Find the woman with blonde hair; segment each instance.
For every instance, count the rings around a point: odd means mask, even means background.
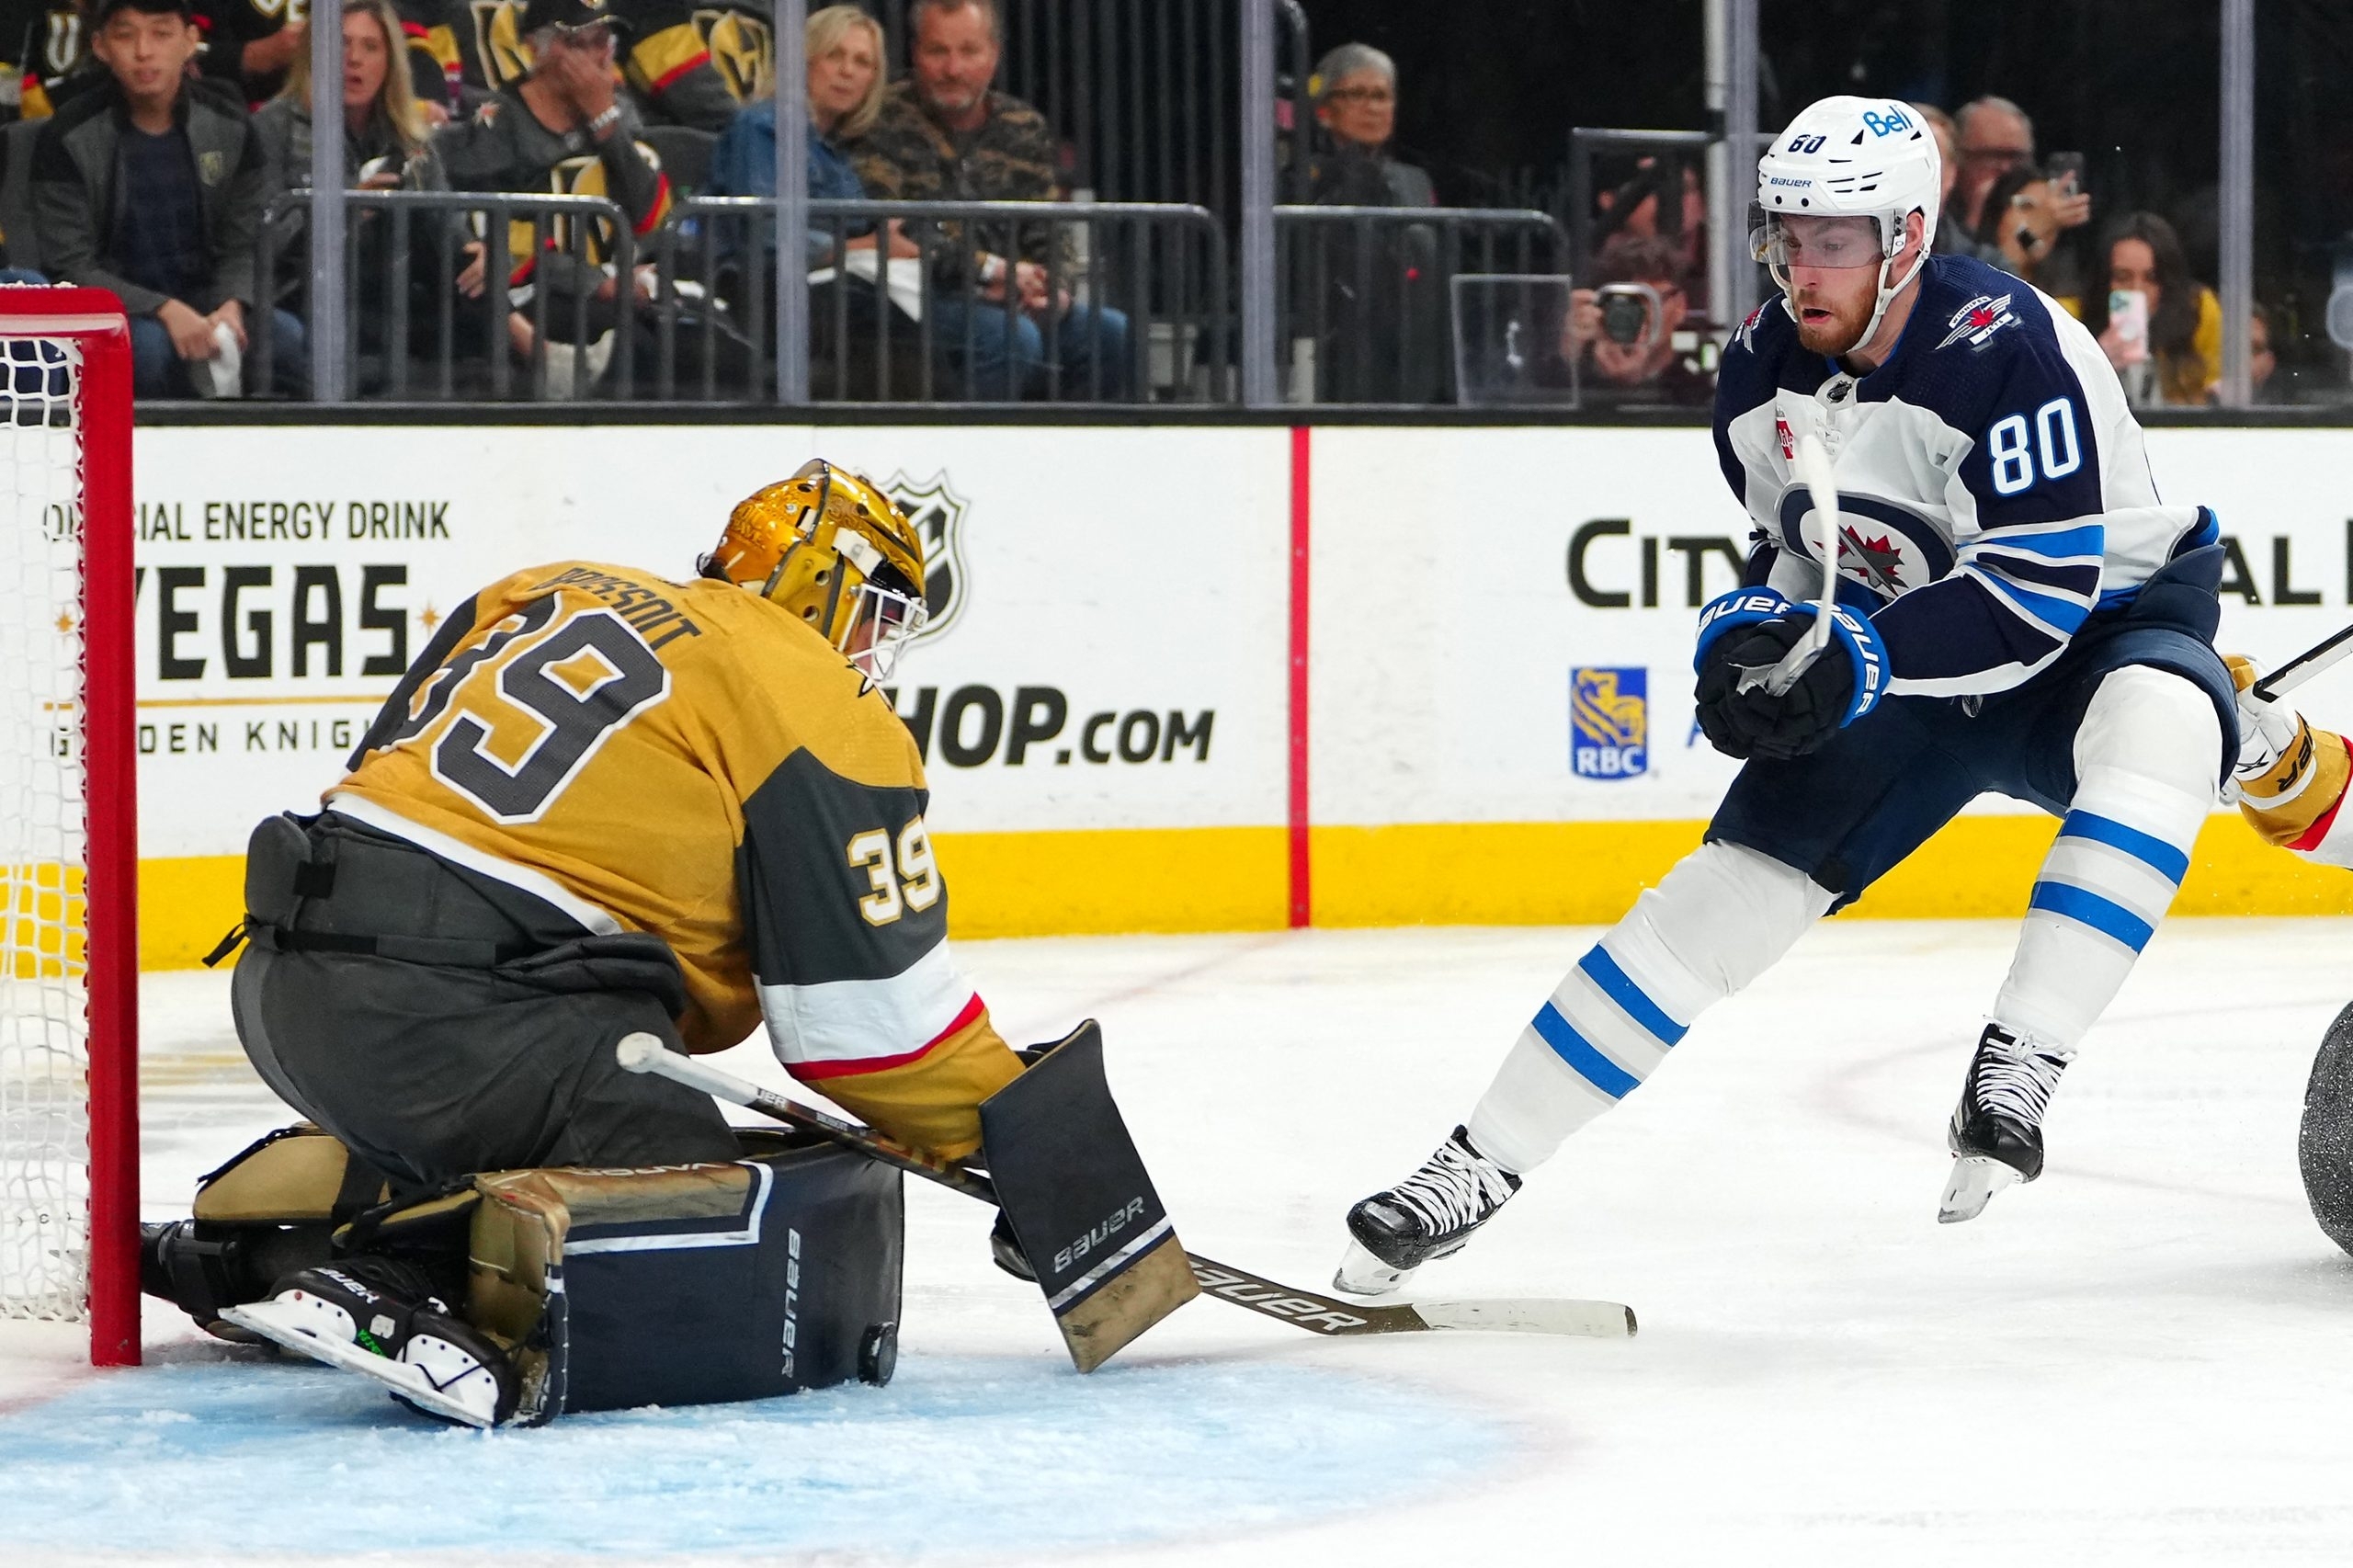
[[[408,157],[419,150],[433,126],[447,119],[446,109],[415,99],[406,56],[404,31],[390,0],[344,0],[341,11],[344,40],[343,98],[346,185],[357,189],[395,188]],[[266,187],[270,195],[310,188],[312,154],[311,58],[306,49],[295,53],[283,89],[254,116],[264,155]]]
[[[866,193],[842,145],[865,134],[880,112],[885,89],[884,39],[880,24],[855,5],[830,6],[809,16],[806,25],[807,97],[811,123],[807,144],[808,194],[812,199],[864,199]],[[775,195],[776,122],[773,92],[746,106],[732,122],[714,151],[708,192],[714,195],[771,197]],[[824,226],[813,224],[809,238],[809,266],[823,267],[831,259],[835,242]],[[868,232],[846,242],[848,249],[871,248],[877,240]],[[915,254],[892,225],[892,254]]]

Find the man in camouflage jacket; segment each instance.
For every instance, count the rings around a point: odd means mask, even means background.
[[[1054,244],[1055,226],[1040,224],[941,224],[929,280],[935,341],[964,377],[970,396],[995,402],[1041,395],[1063,401],[1120,400],[1130,394],[1130,336],[1127,314],[1097,302],[1073,303],[1078,275],[1068,243]],[[991,87],[1001,55],[1001,25],[994,0],[914,0],[908,20],[914,40],[911,75],[892,88],[875,125],[847,150],[870,198],[889,200],[1054,201],[1057,138],[1035,108]]]

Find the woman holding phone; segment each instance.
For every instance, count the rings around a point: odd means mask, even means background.
[[[2171,224],[2155,214],[2137,210],[2118,220],[2103,235],[2093,277],[2083,300],[2083,319],[2119,373],[2129,399],[2135,406],[2200,405],[2211,403],[2221,379],[2222,312],[2218,296],[2192,277],[2180,240]]]

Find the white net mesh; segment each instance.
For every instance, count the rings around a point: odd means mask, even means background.
[[[86,855],[79,706],[83,685],[81,440],[73,393],[82,365],[72,340],[8,337],[0,340],[0,1317],[80,1318],[87,1296],[89,1177],[85,904]]]

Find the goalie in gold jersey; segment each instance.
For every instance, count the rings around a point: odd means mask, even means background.
[[[876,686],[925,617],[920,540],[892,501],[866,481],[817,461],[737,506],[699,580],[681,584],[625,567],[571,562],[532,567],[487,586],[452,614],[385,705],[316,820],[265,823],[249,862],[249,954],[234,976],[235,1019],[250,1057],[279,1094],[384,1171],[424,1184],[486,1169],[734,1159],[737,1147],[709,1099],[676,1084],[617,1069],[614,1043],[639,1029],[694,1053],[732,1047],[762,1023],[782,1064],[899,1142],[949,1159],[979,1146],[978,1104],[1021,1070],[946,947],[948,892],[926,834],[925,778],[913,740]]]
[[[817,461],[739,504],[693,582],[598,562],[554,562],[494,582],[452,613],[388,699],[317,815],[264,821],[247,851],[245,955],[231,987],[237,1034],[261,1076],[317,1126],[277,1133],[204,1178],[191,1219],[146,1228],[142,1283],[224,1336],[255,1335],[383,1383],[418,1409],[477,1426],[547,1420],[564,1411],[756,1397],[891,1373],[899,1310],[902,1216],[896,1172],[839,1149],[746,1144],[701,1092],[619,1065],[616,1045],[640,1032],[688,1053],[728,1049],[762,1025],[781,1063],[897,1142],[942,1162],[976,1155],[990,1126],[999,1264],[1040,1286],[1078,1363],[1090,1369],[1198,1290],[1102,1079],[1099,1036],[1086,1027],[1023,1066],[948,954],[948,892],[926,830],[926,783],[914,739],[877,687],[926,617],[921,540],[870,482]],[[1098,1261],[1084,1239],[1127,1227],[1135,1237]]]

